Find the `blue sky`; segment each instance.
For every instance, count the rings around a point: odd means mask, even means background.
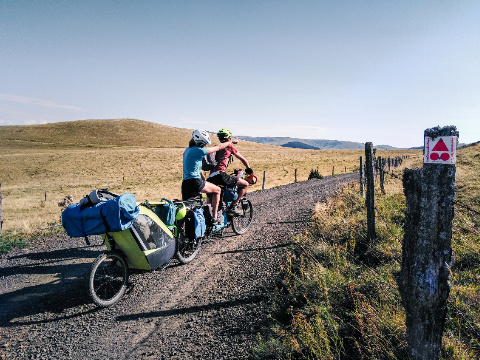
[[[23,125],[87,119],[135,118],[183,128],[230,129],[236,135],[263,136],[285,136],[314,139],[344,140],[406,147],[423,145],[423,130],[434,126],[456,125],[460,133],[460,143],[480,141],[480,1],[387,1],[268,1],[264,0],[212,1],[138,1],[0,0],[0,125]]]

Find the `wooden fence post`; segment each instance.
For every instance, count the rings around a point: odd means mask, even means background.
[[[334,175],[334,171],[335,167],[333,165],[332,172],[332,177]]]
[[[1,211],[3,199],[3,195],[1,189],[1,181],[0,184],[0,235],[2,235],[2,231],[3,221],[1,215]]]
[[[364,195],[364,183],[365,185],[364,171],[363,158],[364,157],[360,156],[360,169],[359,167],[360,175],[360,193],[363,198]]]
[[[456,152],[456,145],[458,134],[454,126],[425,130],[425,142],[424,165],[422,169],[404,169],[403,182],[407,208],[405,214],[404,237],[402,247],[402,261],[401,270],[397,275],[397,281],[406,315],[406,334],[411,360],[424,359],[439,359],[447,309],[447,301],[450,289],[449,281],[452,256],[451,240],[454,211],[453,204],[455,192]]]
[[[380,180],[380,185],[381,193],[385,195],[384,180],[384,169],[385,165],[384,164],[384,159],[382,159],[379,155],[378,160],[378,161]]]
[[[375,239],[376,235],[375,212],[375,182],[374,165],[375,163],[374,158],[373,145],[370,141],[365,144],[365,153],[366,169],[365,173],[366,177],[366,202],[365,200],[367,211],[367,241],[369,242]]]
[[[297,170],[295,167],[295,183],[297,183]]]
[[[263,174],[263,178],[262,191],[265,189],[265,183],[266,173],[264,170]]]

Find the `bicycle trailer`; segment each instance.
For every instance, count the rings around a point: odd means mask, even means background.
[[[126,256],[129,268],[145,270],[154,270],[163,266],[171,260],[175,253],[175,239],[173,234],[154,212],[148,208],[139,204],[139,214],[129,229],[124,230],[117,232],[103,234],[102,237],[108,250],[112,250],[112,243],[116,250],[121,250]]]

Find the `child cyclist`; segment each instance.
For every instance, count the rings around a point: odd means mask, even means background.
[[[217,165],[212,170],[207,180],[213,184],[218,185],[222,185],[226,187],[231,187],[238,186],[238,195],[237,200],[233,201],[228,211],[229,214],[236,215],[241,215],[242,211],[236,207],[239,200],[244,196],[247,191],[248,182],[245,180],[232,175],[227,174],[227,169],[230,159],[231,154],[236,157],[243,163],[246,168],[246,173],[249,174],[253,173],[246,158],[242,156],[232,144],[238,143],[238,141],[234,142],[231,137],[232,133],[227,129],[220,129],[217,134],[218,138],[222,145],[227,143],[227,146],[216,153]]]
[[[221,190],[217,185],[205,180],[205,177],[201,169],[202,165],[202,158],[209,153],[220,151],[233,144],[238,143],[238,140],[229,139],[229,141],[221,143],[215,146],[208,148],[204,146],[211,144],[210,136],[207,131],[201,129],[193,130],[192,137],[189,143],[189,147],[183,152],[183,178],[181,192],[182,190],[182,199],[185,200],[197,196],[200,192],[210,194],[212,194],[212,224],[217,225],[223,223],[223,217],[217,217],[217,214]]]

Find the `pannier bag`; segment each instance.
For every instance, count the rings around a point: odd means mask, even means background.
[[[186,215],[184,219],[185,223],[185,228],[186,236],[191,240],[197,239],[201,237],[205,234],[206,229],[206,225],[205,218],[203,212],[201,208],[197,208],[194,210],[188,210]]]
[[[74,237],[80,237],[88,235],[99,235],[108,232],[116,232],[130,228],[139,213],[136,203],[134,195],[126,193],[107,201],[102,201],[94,205],[83,205],[79,203],[69,205],[62,213],[62,224],[69,236]]]
[[[174,205],[172,201],[165,199],[160,200],[166,203],[159,205],[155,206],[155,211],[156,215],[160,218],[165,225],[170,226],[174,225],[175,223],[175,217],[177,209],[176,205]]]
[[[237,189],[236,187],[231,187],[233,188],[227,188],[224,190],[223,199],[226,202],[232,202],[236,200],[238,198]]]

